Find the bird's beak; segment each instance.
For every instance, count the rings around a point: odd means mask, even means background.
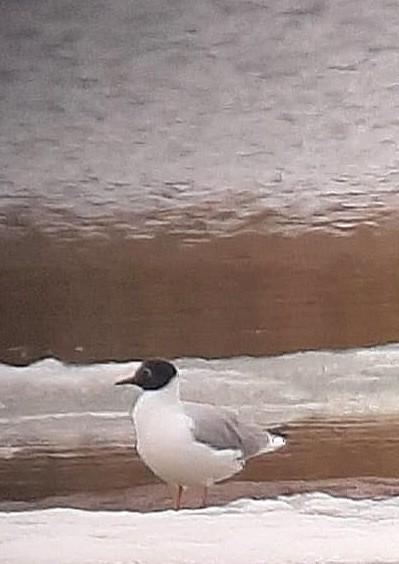
[[[133,376],[129,376],[129,377],[116,382],[115,385],[137,385],[136,374],[131,375]]]

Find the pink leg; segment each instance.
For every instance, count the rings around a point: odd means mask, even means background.
[[[174,508],[175,510],[179,510],[181,507],[181,502],[183,490],[183,487],[180,485],[178,485],[175,491],[174,498]]]
[[[206,507],[207,501],[208,488],[205,484],[202,488],[202,494],[201,503],[201,507]]]

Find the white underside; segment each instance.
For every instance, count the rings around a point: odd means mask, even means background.
[[[186,486],[195,485],[209,485],[223,480],[240,471],[244,464],[241,451],[236,449],[216,450],[203,443],[195,442],[191,429],[192,422],[184,413],[181,403],[176,398],[178,394],[177,383],[171,382],[167,387],[157,391],[143,393],[134,406],[132,416],[136,431],[137,439],[137,449],[141,458],[158,477],[170,484]]]

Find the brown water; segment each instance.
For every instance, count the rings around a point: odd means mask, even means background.
[[[338,348],[399,341],[399,263],[397,259],[399,232],[392,226],[381,230],[359,229],[349,236],[337,237],[325,232],[304,233],[292,236],[251,232],[189,244],[179,237],[163,232],[148,240],[128,240],[113,234],[107,239],[75,237],[68,241],[53,238],[34,231],[24,236],[4,239],[0,251],[0,309],[2,320],[0,335],[0,359],[20,365],[47,355],[75,361],[142,358],[153,355],[172,357],[183,356],[225,357],[243,354],[262,355],[305,349]]]
[[[76,361],[131,358],[152,355],[213,357],[371,344],[398,340],[398,283],[396,218],[398,206],[397,99],[398,13],[393,2],[334,2],[320,0],[271,3],[229,0],[222,3],[187,1],[88,2],[44,0],[40,2],[5,2],[0,20],[0,236],[0,360],[21,364],[49,354]]]

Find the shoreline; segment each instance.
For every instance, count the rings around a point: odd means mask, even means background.
[[[302,481],[304,480],[257,482],[233,480],[222,484],[217,484],[209,488],[207,506],[223,506],[238,499],[249,498],[254,500],[275,499],[281,496],[287,496],[317,492],[326,494],[335,497],[341,497],[355,500],[368,499],[380,500],[399,495],[399,479],[384,479],[372,477],[363,478],[320,480]],[[103,492],[90,492],[55,496],[33,501],[0,501],[0,513],[7,513],[23,511],[33,511],[56,508],[71,508],[92,511],[128,511],[144,513],[171,510],[173,497],[171,490],[166,484],[155,484],[138,486],[133,488],[120,488]],[[183,495],[183,509],[198,509],[201,498],[200,491],[196,488],[189,488]]]
[[[0,309],[3,321],[0,337],[0,362],[18,365],[27,365],[42,357],[52,356],[64,361],[81,363],[145,358],[149,356],[217,358],[242,355],[257,356],[282,354],[300,350],[337,349],[399,342],[399,265],[397,258],[399,231],[391,225],[380,229],[360,228],[345,236],[336,236],[322,230],[294,235],[245,232],[187,244],[181,236],[159,231],[150,239],[127,239],[114,233],[107,237],[78,235],[66,240],[27,229],[24,234],[3,237],[0,252]]]

